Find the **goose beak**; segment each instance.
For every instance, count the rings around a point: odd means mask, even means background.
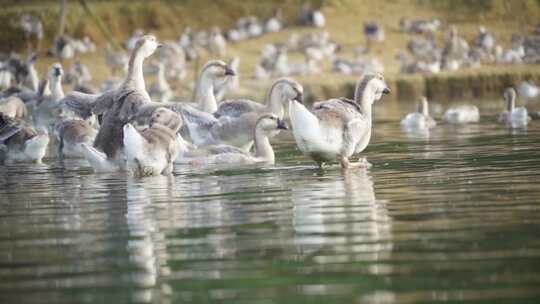
[[[382,92],[382,94],[386,95],[391,93],[391,90],[387,87],[385,87]]]
[[[300,102],[298,103],[303,103],[303,93],[299,92],[298,93],[293,100]]]
[[[225,70],[225,76],[236,76],[236,74],[230,67],[226,67]]]
[[[278,118],[277,125],[277,129],[284,130],[288,130],[288,127],[284,121],[285,120],[279,119]]]

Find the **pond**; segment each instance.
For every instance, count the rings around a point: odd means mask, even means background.
[[[320,170],[296,150],[291,136],[282,136],[275,145],[277,165],[264,167],[202,167],[176,166],[175,176],[137,179],[123,173],[94,175],[84,161],[46,159],[44,164],[0,166],[0,303],[121,303],[125,302],[194,303],[431,303],[443,302],[478,303],[539,303],[540,290],[540,121],[534,121],[525,129],[512,130],[497,124],[493,117],[478,124],[456,127],[441,124],[428,135],[412,135],[402,132],[396,120],[376,122],[372,142],[364,154],[373,165],[370,169],[342,171],[338,166]]]

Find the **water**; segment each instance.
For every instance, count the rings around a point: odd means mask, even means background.
[[[439,126],[427,136],[413,136],[403,133],[396,122],[379,122],[366,155],[373,165],[372,169],[343,172],[336,166],[320,171],[296,150],[290,137],[282,138],[276,145],[276,166],[228,168],[176,167],[176,177],[135,179],[124,174],[96,175],[81,161],[47,161],[42,165],[19,165],[0,168],[0,303],[120,303],[124,302],[185,303],[438,303],[539,303],[540,292],[540,121],[533,121],[526,130],[510,130],[489,119],[480,124],[463,127]]]

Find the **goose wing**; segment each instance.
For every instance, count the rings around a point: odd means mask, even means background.
[[[98,94],[88,94],[76,91],[74,91],[67,94],[64,98],[59,101],[60,105],[64,108],[72,111],[83,119],[86,119],[92,115],[92,110],[94,106],[95,101],[102,95]]]
[[[11,118],[6,115],[2,113],[0,113],[0,143],[3,143],[10,138],[16,134],[21,130],[22,130],[24,126],[22,122],[18,120]]]
[[[218,110],[213,115],[218,118],[224,116],[237,117],[245,113],[250,112],[262,112],[264,109],[264,105],[254,101],[246,99],[242,99],[238,100],[230,100],[222,102],[218,105]]]

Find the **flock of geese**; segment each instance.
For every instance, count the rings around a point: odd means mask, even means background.
[[[3,91],[0,102],[0,160],[4,163],[27,162],[40,162],[47,152],[51,134],[56,144],[58,157],[85,157],[96,173],[127,170],[141,176],[171,174],[175,163],[190,164],[229,164],[276,163],[271,141],[280,131],[289,129],[283,118],[287,108],[296,147],[322,167],[325,163],[339,162],[342,168],[366,167],[370,164],[364,159],[352,163],[351,157],[363,151],[370,142],[372,123],[372,104],[391,92],[382,75],[377,73],[365,73],[359,78],[353,100],[342,97],[316,102],[309,110],[303,103],[303,86],[292,78],[283,77],[276,79],[268,90],[264,104],[246,98],[217,102],[214,89],[236,75],[235,71],[223,61],[213,60],[204,65],[199,74],[194,102],[157,102],[152,100],[146,88],[142,62],[162,46],[153,35],[141,36],[135,44],[129,59],[127,72],[120,85],[103,93],[91,94],[75,91],[64,94],[61,82],[64,73],[61,65],[56,63],[51,66],[46,84],[39,87],[37,93],[15,87]],[[527,124],[530,119],[525,108],[515,108],[516,91],[510,87],[504,94],[506,106],[498,121],[514,126]],[[423,98],[418,105],[418,111],[407,115],[400,124],[407,130],[426,130],[436,126],[436,122],[429,114],[427,98]],[[474,105],[447,109],[442,119],[449,123],[467,123],[479,121],[479,111]]]
[[[0,137],[2,161],[6,163],[35,161],[39,163],[48,151],[50,129],[58,148],[58,157],[85,157],[96,173],[126,170],[142,176],[173,173],[173,163],[208,164],[238,164],[261,163],[273,164],[276,160],[270,139],[289,127],[284,121],[285,111],[288,106],[294,136],[299,148],[320,165],[338,160],[344,168],[366,164],[349,162],[350,157],[366,148],[371,134],[371,105],[390,91],[381,74],[365,74],[358,83],[354,100],[341,98],[318,102],[309,111],[303,104],[303,86],[292,78],[280,78],[274,81],[267,94],[265,104],[246,99],[216,101],[214,89],[236,73],[225,63],[218,60],[209,61],[201,70],[196,87],[195,102],[153,102],[146,88],[143,72],[143,62],[161,46],[154,36],[146,35],[137,40],[130,56],[127,73],[121,84],[115,88],[98,94],[90,94],[74,91],[64,95],[61,83],[63,68],[57,63],[52,65],[48,74],[48,85],[33,96],[27,91],[11,88],[4,91],[0,107]],[[24,119],[31,115],[31,122]]]
[[[11,57],[0,64],[0,118],[0,163],[41,162],[53,145],[59,158],[85,158],[95,172],[130,171],[139,176],[172,174],[175,164],[231,164],[276,163],[271,141],[276,135],[289,128],[284,119],[289,116],[290,128],[298,148],[321,167],[327,163],[338,162],[342,168],[369,167],[367,160],[351,161],[352,157],[365,149],[370,142],[372,123],[372,105],[390,91],[382,75],[384,68],[377,60],[364,60],[371,46],[385,40],[384,29],[374,21],[363,25],[367,48],[355,50],[360,61],[352,62],[334,56],[340,48],[325,31],[290,36],[285,42],[264,46],[255,73],[256,79],[273,79],[263,102],[246,99],[225,99],[228,93],[238,88],[238,56],[227,63],[220,60],[210,60],[200,70],[194,87],[192,100],[181,102],[167,82],[171,79],[182,80],[186,75],[186,61],[197,59],[202,48],[217,57],[224,57],[227,41],[235,42],[282,30],[281,13],[277,10],[270,18],[262,21],[253,16],[241,18],[232,28],[223,31],[218,28],[196,32],[187,27],[177,42],[158,42],[155,37],[138,30],[124,43],[130,55],[107,48],[105,54],[106,64],[111,70],[112,77],[103,82],[98,91],[89,84],[92,77],[85,66],[76,59],[66,76],[60,63],[52,63],[45,80],[40,83],[34,64],[36,57],[32,52],[27,58]],[[401,19],[400,28],[403,33],[424,36],[412,39],[408,46],[414,60],[410,63],[404,54],[398,55],[402,72],[437,72],[442,69],[456,69],[482,61],[509,63],[538,60],[540,52],[539,39],[514,37],[511,49],[505,53],[496,43],[495,38],[482,26],[472,48],[451,26],[442,49],[436,46],[434,36],[441,24],[438,20],[415,20]],[[316,102],[309,109],[303,102],[303,86],[291,76],[320,73],[320,60],[327,57],[331,59],[332,69],[349,75],[360,74],[353,99],[342,97]],[[437,123],[429,114],[428,100],[424,97],[419,101],[416,112],[408,114],[400,122],[406,132],[424,132],[436,127]],[[516,107],[516,91],[509,87],[504,93],[505,106],[498,121],[516,128],[526,125],[530,119],[525,107]],[[68,37],[58,37],[49,51],[62,60],[79,53],[95,51],[95,46],[88,37],[78,41]],[[448,109],[442,117],[443,122],[456,124],[475,123],[481,118],[477,106],[466,105]],[[301,7],[297,22],[301,25],[324,29],[325,19],[322,12],[306,4]],[[25,14],[21,18],[21,25],[27,40],[34,35],[40,42],[43,37],[43,27],[37,18]],[[540,89],[531,83],[523,82],[517,89],[520,97],[526,100],[538,96]],[[304,53],[305,62],[298,64],[288,62],[287,53],[292,51]],[[156,73],[156,81],[146,87],[144,73]],[[143,61],[157,53],[158,65],[144,66]],[[73,91],[65,95],[62,84],[63,80],[73,83]],[[124,77],[116,76],[120,71]]]

